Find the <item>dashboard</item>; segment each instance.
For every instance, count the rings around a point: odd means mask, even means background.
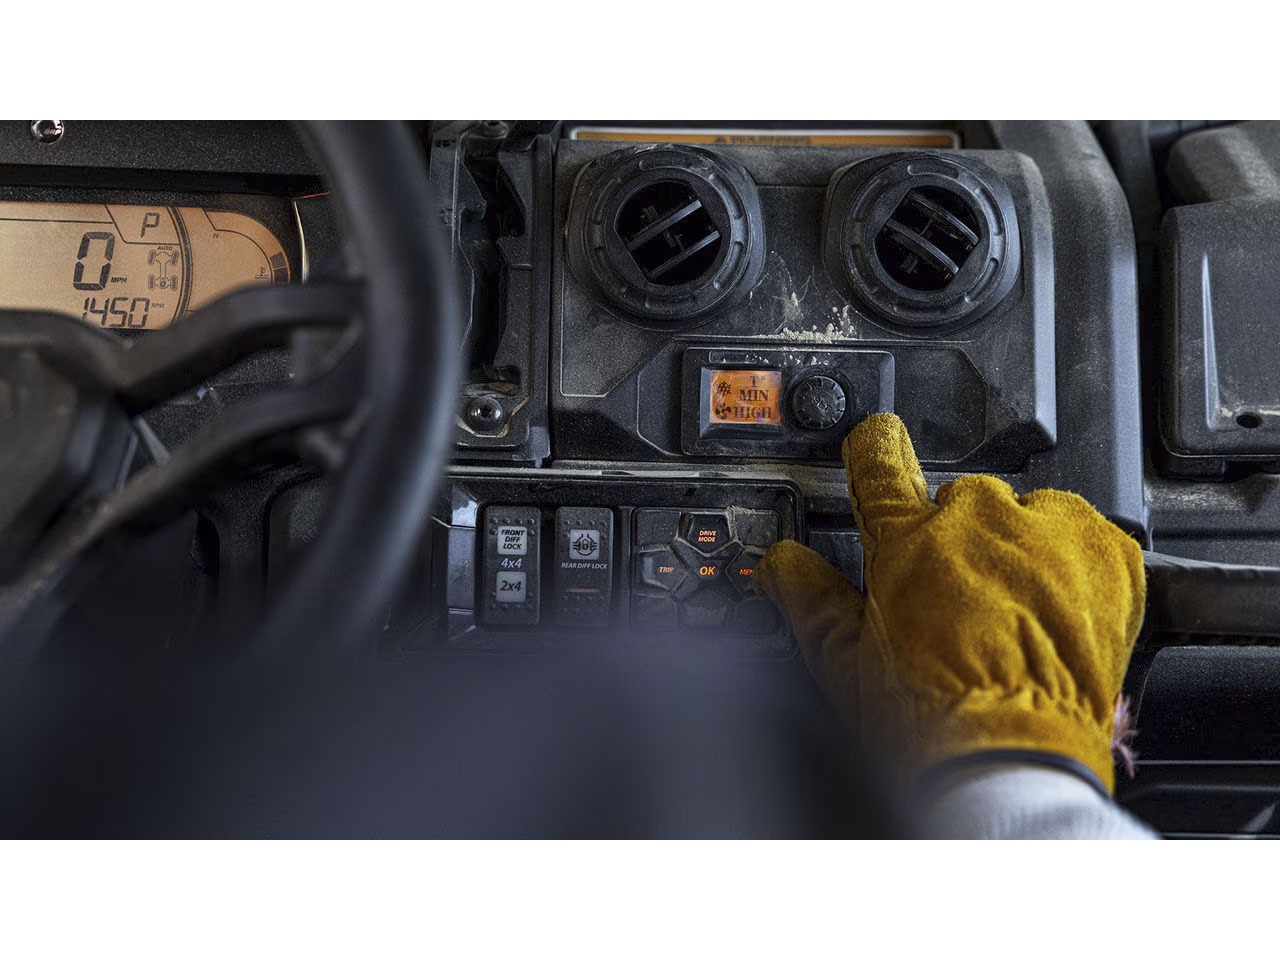
[[[691,644],[774,670],[794,667],[795,644],[771,607],[750,588],[755,562],[780,537],[805,541],[860,586],[863,556],[838,455],[841,437],[867,413],[893,410],[907,423],[931,487],[970,471],[998,474],[1020,492],[1048,486],[1075,491],[1178,570],[1171,589],[1152,578],[1152,605],[1129,688],[1155,698],[1146,713],[1148,779],[1187,761],[1221,766],[1246,759],[1159,706],[1206,695],[1225,650],[1247,650],[1253,677],[1273,676],[1279,627],[1268,569],[1280,567],[1280,422],[1274,345],[1255,328],[1273,284],[1255,280],[1275,243],[1275,189],[1228,160],[1244,151],[1280,171],[1280,135],[1273,124],[1185,125],[980,121],[653,124],[598,121],[456,121],[415,123],[437,208],[404,213],[442,223],[466,324],[452,458],[417,559],[380,642],[395,655],[524,655],[576,647]],[[20,120],[0,126],[0,307],[52,311],[128,338],[199,321],[199,309],[238,288],[300,282],[343,263],[342,230],[309,155],[288,124],[195,123],[67,122],[52,142]],[[291,470],[240,487],[181,531],[193,545],[177,580],[283,581],[322,521],[331,481],[314,471]],[[244,362],[139,424],[163,446],[179,442],[212,410],[290,376],[288,352]],[[1156,790],[1135,799],[1154,818],[1168,798]]]

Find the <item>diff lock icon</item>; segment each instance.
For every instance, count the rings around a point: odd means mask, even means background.
[[[570,530],[569,535],[570,554],[576,559],[585,560],[599,559],[600,551],[600,536],[598,531],[592,530]]]

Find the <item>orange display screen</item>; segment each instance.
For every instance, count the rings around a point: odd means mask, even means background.
[[[781,423],[779,404],[781,389],[781,372],[776,370],[718,370],[711,372],[710,389],[710,423],[717,424],[753,425]]]

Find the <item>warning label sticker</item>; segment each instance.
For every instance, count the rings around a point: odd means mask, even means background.
[[[896,129],[784,129],[662,128],[595,126],[575,126],[568,131],[568,138],[578,140],[696,144],[739,146],[762,146],[785,147],[808,146],[874,146],[934,148],[948,149],[960,146],[958,134],[953,130],[938,128]]]

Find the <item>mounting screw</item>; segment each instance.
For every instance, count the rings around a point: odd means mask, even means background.
[[[505,422],[505,414],[500,403],[491,396],[482,396],[473,399],[467,407],[465,417],[468,424],[474,429],[486,431],[497,430]]]
[[[64,134],[65,128],[63,121],[59,120],[37,120],[31,122],[30,127],[31,135],[37,142],[48,145],[58,142]]]

